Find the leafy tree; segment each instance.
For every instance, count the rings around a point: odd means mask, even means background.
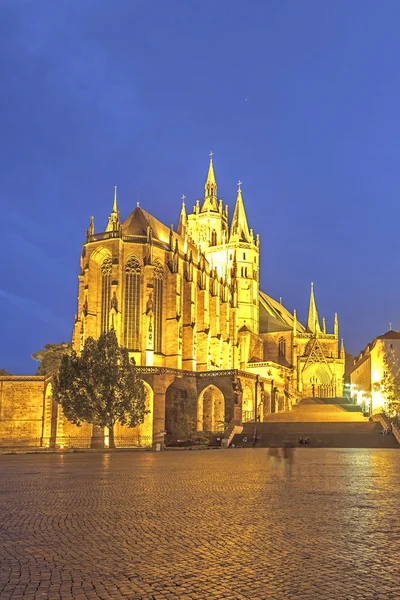
[[[400,365],[398,357],[397,357],[394,349],[387,349],[383,358],[384,372],[381,382],[381,392],[385,402],[385,412],[391,417],[399,414],[400,410],[400,396],[399,392],[400,372]]]
[[[70,354],[72,350],[72,344],[70,343],[61,342],[57,344],[46,344],[44,348],[32,354],[32,358],[36,361],[40,363],[37,370],[36,375],[45,375],[57,372],[60,366],[62,358],[65,354]]]
[[[7,371],[7,370],[3,368],[1,369],[0,370],[0,376],[13,376],[13,373]]]
[[[110,447],[115,448],[114,433],[114,426],[116,422],[133,427],[143,423],[146,412],[145,407],[146,396],[143,382],[136,370],[134,359],[129,359],[129,354],[126,348],[119,346],[115,331],[102,334],[98,339],[88,338],[79,357],[73,350],[68,354],[64,354],[58,374],[54,377],[53,392],[55,400],[61,404],[65,416],[72,422],[79,425],[83,422],[109,428]]]

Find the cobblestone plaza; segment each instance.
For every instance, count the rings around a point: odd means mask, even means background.
[[[327,450],[306,448],[295,450],[293,462],[270,459],[267,449],[242,449],[203,451],[93,453],[0,456],[1,561],[0,600],[90,599],[169,600],[236,599],[400,599],[400,453],[395,450]]]

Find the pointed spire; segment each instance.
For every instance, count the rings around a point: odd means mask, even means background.
[[[214,170],[212,157],[214,152],[210,152],[210,160],[208,173],[206,182],[205,187],[205,195],[216,195],[217,190],[217,186],[216,181]],[[214,194],[211,193],[214,192]]]
[[[337,339],[338,339],[338,333],[339,329],[338,322],[338,315],[335,311],[334,318],[334,334]]]
[[[308,315],[307,324],[307,331],[316,334],[320,332],[319,318],[314,295],[314,283],[312,281],[311,284],[310,298]]]
[[[93,236],[95,231],[94,230],[94,216],[90,216],[90,221],[89,226],[86,231],[87,240],[90,236]]]
[[[117,209],[117,186],[115,186],[114,189],[114,195],[112,211],[109,216],[108,221],[108,223],[106,227],[106,232],[111,231],[116,231],[120,228],[119,212]]]
[[[210,160],[208,172],[207,177],[205,184],[204,202],[200,212],[206,212],[207,210],[218,211],[217,192],[217,185],[214,170],[213,162],[212,157],[214,153],[210,152]]]
[[[241,186],[242,182],[239,180],[238,185],[237,197],[233,216],[232,220],[230,233],[230,237],[229,241],[244,241],[250,243],[252,242],[252,238],[249,231],[246,214],[243,201],[242,194]]]
[[[113,212],[117,213],[117,186],[115,186],[114,191],[114,199],[112,212],[115,213]]]
[[[293,314],[293,335],[296,336],[297,334],[297,311],[298,310],[294,309]]]
[[[345,357],[345,352],[344,341],[342,337],[341,339],[340,354],[340,358],[344,359]]]
[[[326,333],[326,321],[324,317],[322,319],[322,331],[325,335]]]
[[[188,222],[186,210],[185,205],[185,200],[186,196],[182,194],[182,204],[179,221],[177,230],[178,234],[184,237],[185,237],[186,233],[187,223]]]

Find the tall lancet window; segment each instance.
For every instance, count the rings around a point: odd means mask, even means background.
[[[101,277],[102,281],[101,286],[101,333],[107,332],[109,328],[109,313],[111,306],[111,283],[112,265],[112,261],[111,257],[106,257],[101,266]]]
[[[281,358],[286,358],[286,341],[284,337],[280,337],[278,343],[278,356]]]
[[[154,295],[153,302],[154,324],[154,350],[157,354],[162,352],[162,302],[163,298],[162,287],[164,270],[160,262],[155,260],[154,267]]]
[[[141,273],[139,260],[135,257],[130,257],[126,263],[125,270],[125,292],[124,315],[124,334],[125,346],[131,350],[139,350],[140,348],[140,287],[140,273]]]

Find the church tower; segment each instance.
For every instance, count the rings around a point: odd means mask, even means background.
[[[237,308],[237,320],[236,325],[239,330],[243,326],[255,334],[259,334],[259,238],[254,239],[253,230],[249,228],[242,195],[241,182],[238,183],[237,196],[230,230],[228,223],[228,206],[223,207],[223,202],[217,198],[217,185],[211,152],[208,172],[204,190],[204,200],[202,205],[197,201],[192,214],[181,213],[179,227],[182,231],[186,221],[189,239],[203,252],[212,270],[215,270],[220,279],[230,281],[234,303]]]
[[[210,160],[208,172],[204,188],[204,199],[201,205],[199,200],[197,200],[192,213],[187,216],[187,223],[188,235],[191,240],[206,256],[213,268],[211,257],[217,248],[226,243],[228,235],[228,210],[226,206],[224,211],[222,200],[218,200],[217,195],[217,186],[212,158],[213,154],[210,152]]]
[[[253,230],[249,229],[242,195],[241,180],[238,184],[237,197],[230,230],[229,240],[227,246],[229,258],[233,260],[231,275],[237,287],[238,327],[245,327],[255,334],[259,334],[259,236],[254,240]]]

